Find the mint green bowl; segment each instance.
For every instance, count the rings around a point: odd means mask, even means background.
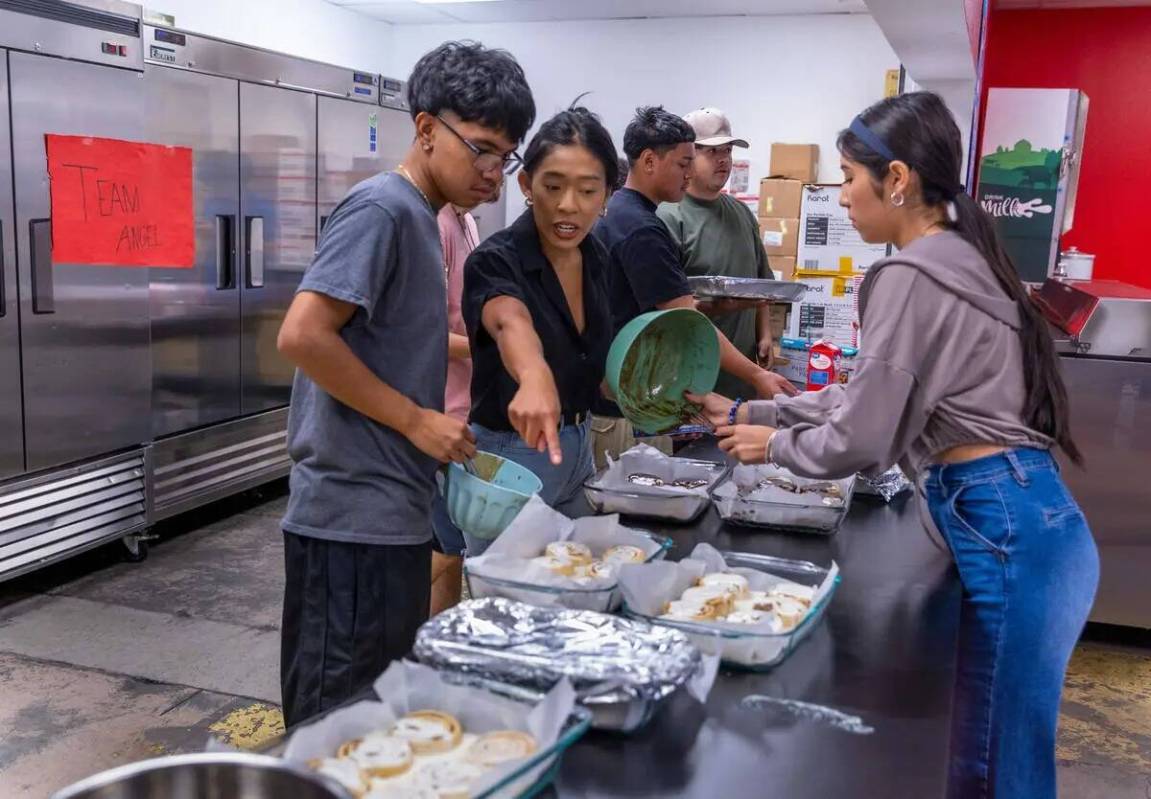
[[[623,327],[612,343],[607,360],[606,377],[622,413],[638,430],[653,434],[671,429],[687,421],[697,409],[683,397],[684,391],[705,395],[714,389],[720,368],[720,347],[716,328],[706,316],[688,307],[644,313]]]
[[[490,453],[480,451],[474,460],[478,475],[471,474],[459,464],[453,462],[448,468],[444,494],[450,518],[456,526],[474,537],[489,540],[498,537],[517,515],[533,494],[542,490],[543,484],[539,477],[522,465]]]

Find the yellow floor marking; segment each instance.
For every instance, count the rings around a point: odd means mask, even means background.
[[[246,707],[237,709],[210,725],[209,730],[224,743],[245,750],[256,750],[283,734],[285,730],[282,713],[277,707],[264,703],[255,703]]]

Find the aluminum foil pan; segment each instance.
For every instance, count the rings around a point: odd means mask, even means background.
[[[896,495],[911,488],[911,483],[900,468],[896,465],[877,477],[871,478],[859,475],[856,486],[856,494],[868,497],[879,497],[885,502],[890,502]]]
[[[765,300],[784,302],[798,302],[803,298],[808,288],[807,284],[791,281],[786,281],[718,276],[694,276],[687,279],[695,296],[703,298],[715,298]]]
[[[419,630],[413,652],[417,659],[436,668],[468,673],[545,692],[562,677],[568,677],[576,689],[582,704],[593,712],[592,727],[628,732],[643,725],[654,714],[657,704],[701,673],[704,668],[702,653],[683,632],[645,622],[595,612],[530,606],[501,597],[466,601],[426,622]]]

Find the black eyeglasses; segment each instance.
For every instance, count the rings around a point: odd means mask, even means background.
[[[465,145],[475,156],[473,165],[476,170],[482,173],[497,169],[509,176],[522,166],[522,159],[514,150],[502,155],[498,153],[482,149],[472,142],[465,138],[440,116],[436,115],[437,119]]]

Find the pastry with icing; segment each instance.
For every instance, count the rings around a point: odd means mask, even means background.
[[[710,604],[683,599],[668,602],[661,617],[672,620],[685,621],[714,621],[724,616],[719,610],[724,606],[714,601]]]
[[[577,542],[567,541],[558,541],[547,544],[544,555],[573,563],[590,563],[593,559],[591,550],[585,545]]]
[[[431,710],[423,710],[410,713],[395,722],[390,735],[406,740],[417,755],[422,755],[446,752],[452,750],[459,744],[462,734],[461,724],[455,717],[443,712]]]
[[[741,575],[728,572],[717,572],[704,575],[698,582],[698,586],[717,586],[725,588],[736,597],[741,597],[747,594],[749,590],[749,584],[747,578]]]
[[[788,582],[778,585],[772,588],[770,592],[774,596],[793,599],[805,605],[810,606],[814,599],[816,588]]]
[[[781,597],[775,602],[774,613],[779,620],[783,631],[791,630],[799,624],[807,613],[809,606],[797,600]]]
[[[751,610],[736,610],[727,615],[724,620],[728,623],[735,624],[758,624],[763,622],[768,616],[764,613],[753,609]]]
[[[483,776],[484,768],[465,759],[454,759],[426,764],[414,777],[419,788],[428,788],[438,799],[468,799],[473,785]]]
[[[750,591],[745,597],[737,599],[733,603],[733,611],[752,611],[769,612],[774,609],[774,601],[766,592],[754,591]]]
[[[314,770],[338,783],[355,796],[359,797],[366,791],[368,786],[357,763],[349,758],[332,757],[315,760],[308,762]]]
[[[466,761],[484,768],[492,768],[508,762],[530,756],[537,750],[537,744],[533,736],[525,732],[513,730],[492,731],[481,735],[467,751]]]
[[[531,562],[535,565],[547,570],[553,574],[559,576],[574,576],[577,564],[573,563],[572,561],[559,558],[549,555],[545,555],[534,558]]]
[[[605,563],[613,564],[620,564],[633,563],[640,564],[645,562],[646,558],[646,553],[639,546],[625,544],[609,547],[604,553],[602,558]]]
[[[341,746],[337,753],[338,758],[346,758],[352,760],[368,778],[384,778],[391,777],[404,773],[411,767],[413,760],[413,749],[406,739],[391,736],[381,732],[372,732],[360,739],[347,742]]]

